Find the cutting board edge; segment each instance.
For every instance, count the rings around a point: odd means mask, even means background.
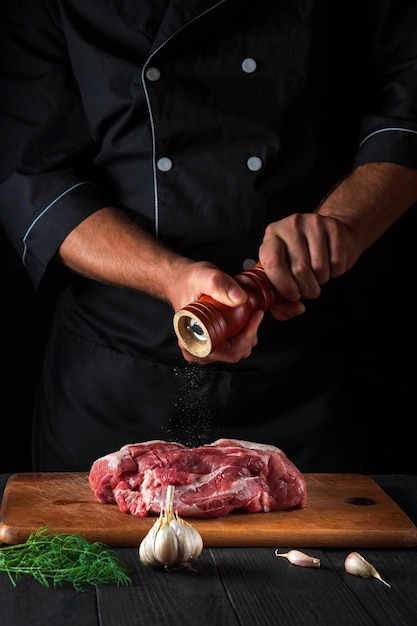
[[[274,547],[295,545],[328,548],[352,547],[359,548],[412,548],[417,546],[417,528],[406,514],[382,489],[372,478],[365,475],[315,474],[306,474],[309,480],[316,481],[325,480],[332,485],[343,477],[353,481],[355,488],[349,491],[349,495],[360,495],[363,487],[367,494],[368,486],[372,485],[372,491],[383,506],[395,506],[395,515],[399,515],[399,527],[384,527],[375,531],[368,528],[364,539],[362,529],[351,528],[347,535],[346,530],[332,529],[332,535],[323,536],[323,529],[310,528],[308,538],[304,532],[294,527],[265,528],[259,525],[260,517],[251,517],[251,521],[255,522],[251,532],[256,534],[256,540],[240,528],[238,533],[235,528],[229,527],[227,533],[222,529],[220,538],[205,528],[203,519],[201,529],[197,519],[189,521],[198,527],[206,547]],[[68,478],[68,473],[23,473],[12,475],[6,487],[0,511],[0,541],[8,544],[23,543],[33,531],[42,526],[48,526],[51,532],[78,532],[93,541],[101,541],[113,547],[133,547],[138,545],[150,527],[150,517],[145,529],[143,517],[139,526],[132,527],[120,526],[112,527],[110,537],[108,532],[109,526],[94,529],[82,523],[75,528],[67,523],[63,525],[58,521],[42,524],[43,519],[39,517],[35,527],[34,522],[27,519],[22,522],[4,515],[8,498],[16,484],[18,489],[22,488],[21,482],[29,482],[29,497],[38,499],[39,482],[41,478],[47,481],[50,490],[55,488],[54,481]],[[84,490],[88,491],[86,480],[88,474],[84,472],[73,472],[70,478],[71,483],[81,481]],[[217,521],[222,525],[224,517]],[[355,491],[358,485],[360,490]]]
[[[228,535],[227,540],[223,537],[201,532],[205,548],[245,548],[249,547],[272,548],[307,547],[323,549],[342,548],[361,549],[412,549],[417,547],[417,532],[401,533],[386,535],[377,534],[373,537],[368,536],[364,538],[362,533],[352,534],[348,537],[342,533],[338,536],[333,536],[324,541],[321,533],[310,534],[307,542],[304,533],[290,532],[284,532],[275,534],[269,533],[264,536],[258,535],[256,543],[235,535]],[[88,540],[102,542],[112,547],[138,547],[146,533],[143,529],[134,536],[124,533],[114,536],[110,542],[108,538],[108,533],[105,529],[93,530],[88,530],[80,528],[75,531],[83,536]],[[17,529],[4,525],[0,523],[0,543],[11,545],[24,543],[34,529],[21,527]],[[65,534],[71,531],[66,527],[50,527],[50,532],[57,532]]]

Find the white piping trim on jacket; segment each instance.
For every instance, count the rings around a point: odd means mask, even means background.
[[[25,267],[25,260],[27,249],[26,240],[30,232],[40,218],[57,202],[64,196],[76,188],[82,185],[89,184],[93,184],[88,181],[83,181],[74,185],[63,192],[53,200],[50,204],[46,206],[30,225],[25,234],[23,238],[23,245],[22,262]]]
[[[166,39],[148,58],[144,64],[141,74],[141,79],[147,104],[149,114],[152,138],[152,165],[153,177],[154,201],[155,236],[158,237],[159,233],[159,201],[157,183],[156,149],[156,140],[154,119],[145,79],[145,72],[151,60],[157,52],[163,48],[176,34],[180,32],[202,16],[211,11],[228,0],[221,0],[208,9],[204,11],[185,24]]]
[[[369,139],[373,136],[384,132],[398,131],[401,132],[408,132],[413,134],[417,134],[417,131],[411,129],[399,127],[388,127],[386,128],[380,129],[375,131],[371,133],[367,136],[360,142],[359,147],[360,147]]]

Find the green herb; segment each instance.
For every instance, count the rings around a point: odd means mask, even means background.
[[[47,534],[47,527],[34,531],[23,544],[12,545],[0,548],[0,571],[6,572],[15,587],[16,581],[23,575],[30,575],[46,587],[60,587],[66,582],[72,583],[73,587],[79,591],[84,591],[87,585],[100,585],[114,583],[118,585],[128,585],[131,581],[125,567],[114,552],[101,542],[90,542],[80,535],[76,534],[63,534],[59,533]]]

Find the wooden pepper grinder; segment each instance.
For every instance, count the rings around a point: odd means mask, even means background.
[[[188,305],[176,312],[173,319],[174,329],[179,340],[191,354],[199,358],[204,358],[217,349],[218,346],[226,340],[234,337],[241,331],[247,322],[251,313],[255,310],[267,311],[274,303],[278,294],[274,287],[267,277],[265,272],[259,261],[253,268],[249,269],[234,277],[236,281],[249,294],[245,304],[235,307],[231,307],[220,303],[209,296],[204,295],[198,300]]]

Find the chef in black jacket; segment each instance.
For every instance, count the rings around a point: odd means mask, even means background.
[[[56,309],[34,412],[34,470],[87,470],[95,459],[127,443],[159,438],[195,445],[227,437],[276,444],[304,471],[355,471],[361,469],[363,420],[352,380],[352,316],[357,260],[411,209],[417,197],[417,3],[413,0],[286,0],[282,2],[234,0],[180,2],[172,0],[3,0],[1,11],[2,76],[0,213],[2,222],[39,294],[56,294]],[[245,301],[245,294],[232,278],[259,259],[281,296],[280,302],[265,314],[255,310],[242,333],[199,362],[179,344],[173,329],[173,313],[204,294],[233,307]]]

